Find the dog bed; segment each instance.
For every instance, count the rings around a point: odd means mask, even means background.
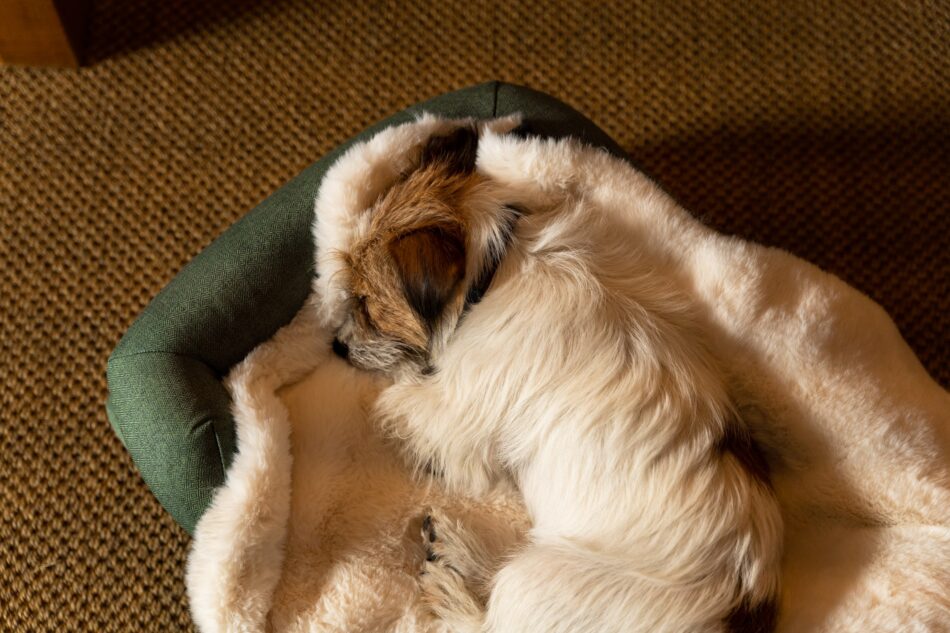
[[[193,610],[202,630],[425,630],[439,625],[426,620],[411,577],[421,556],[416,523],[423,505],[440,503],[467,521],[485,521],[485,531],[526,527],[515,493],[501,488],[481,502],[447,497],[408,480],[393,446],[366,424],[365,411],[380,384],[329,356],[328,336],[316,326],[314,299],[307,299],[312,267],[310,216],[317,185],[331,163],[342,156],[334,186],[360,193],[336,201],[357,206],[376,193],[361,185],[365,176],[394,170],[430,120],[416,122],[417,135],[401,133],[392,128],[424,110],[450,117],[496,118],[520,110],[529,131],[539,136],[578,136],[583,142],[554,143],[530,135],[495,135],[480,149],[479,168],[521,192],[524,206],[549,204],[568,193],[591,201],[599,213],[617,214],[644,238],[636,247],[653,249],[667,264],[670,273],[696,297],[715,334],[715,350],[733,373],[747,421],[768,433],[767,450],[786,528],[780,631],[946,630],[950,613],[950,397],[925,372],[882,310],[859,292],[789,254],[721,236],[698,223],[621,158],[622,153],[584,118],[545,96],[501,84],[489,84],[427,103],[358,137],[357,143],[382,129],[372,142],[327,157],[232,228],[175,279],[130,331],[110,360],[110,418],[157,495],[185,526],[192,528],[227,471],[227,479],[198,528],[188,581]],[[221,380],[229,371],[235,416]],[[241,451],[235,454],[235,418]]]
[[[313,247],[310,229],[315,193],[328,167],[356,142],[365,140],[384,128],[409,121],[424,111],[448,117],[489,118],[519,112],[524,116],[523,132],[552,137],[573,136],[622,156],[623,152],[607,135],[580,114],[554,98],[526,88],[493,82],[446,94],[407,109],[355,136],[301,173],[231,227],[187,265],[148,306],[119,342],[108,362],[109,395],[107,409],[110,421],[154,495],[184,529],[191,533],[217,487],[221,485],[235,451],[235,429],[228,396],[221,379],[258,344],[268,339],[298,311],[308,294],[313,273]]]

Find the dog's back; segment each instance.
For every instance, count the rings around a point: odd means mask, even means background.
[[[500,466],[515,474],[535,524],[532,544],[498,573],[487,616],[497,631],[520,630],[517,621],[543,631],[616,631],[769,630],[774,623],[781,541],[781,520],[763,463],[729,400],[723,378],[709,352],[689,301],[654,270],[657,263],[630,250],[630,241],[613,227],[592,219],[581,201],[570,201],[543,214],[522,218],[490,294],[467,316],[435,363],[439,370],[424,390],[391,391],[386,403],[404,411],[431,403],[430,438],[449,446],[461,427],[495,449]],[[447,472],[471,472],[481,451],[459,451]],[[434,426],[446,435],[436,439]]]

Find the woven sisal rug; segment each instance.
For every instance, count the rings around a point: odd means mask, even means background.
[[[938,383],[950,385],[950,54],[950,9],[945,2],[862,3],[707,2],[558,2],[541,5],[503,2],[311,3],[304,0],[95,0],[90,30],[89,65],[78,72],[0,68],[0,563],[0,630],[63,631],[190,630],[183,580],[187,538],[150,496],[105,420],[105,357],[134,317],[183,264],[243,212],[338,142],[397,109],[447,90],[496,78],[529,85],[565,100],[595,120],[687,207],[718,229],[786,249],[835,273],[883,305]]]

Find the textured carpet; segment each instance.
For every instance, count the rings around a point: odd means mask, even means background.
[[[87,66],[78,72],[0,68],[0,532],[0,631],[66,631],[187,630],[190,626],[182,577],[188,540],[151,497],[105,420],[105,357],[135,316],[183,264],[247,209],[338,142],[385,115],[433,94],[494,78],[530,85],[566,100],[600,124],[692,211],[717,228],[792,251],[839,275],[885,305],[928,370],[945,386],[950,381],[950,6],[945,2],[614,3],[555,2],[524,6],[507,2],[328,3],[219,0],[99,0],[93,8]]]

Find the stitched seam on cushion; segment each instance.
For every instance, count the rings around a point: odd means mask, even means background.
[[[214,418],[208,418],[206,423],[210,424],[218,452],[220,467],[221,465],[221,472],[222,486],[227,475],[227,468],[225,463],[223,451],[218,431],[216,426],[214,423]]]
[[[493,99],[492,118],[496,118],[497,114],[498,96],[501,82],[496,80],[493,87],[494,89]]]

